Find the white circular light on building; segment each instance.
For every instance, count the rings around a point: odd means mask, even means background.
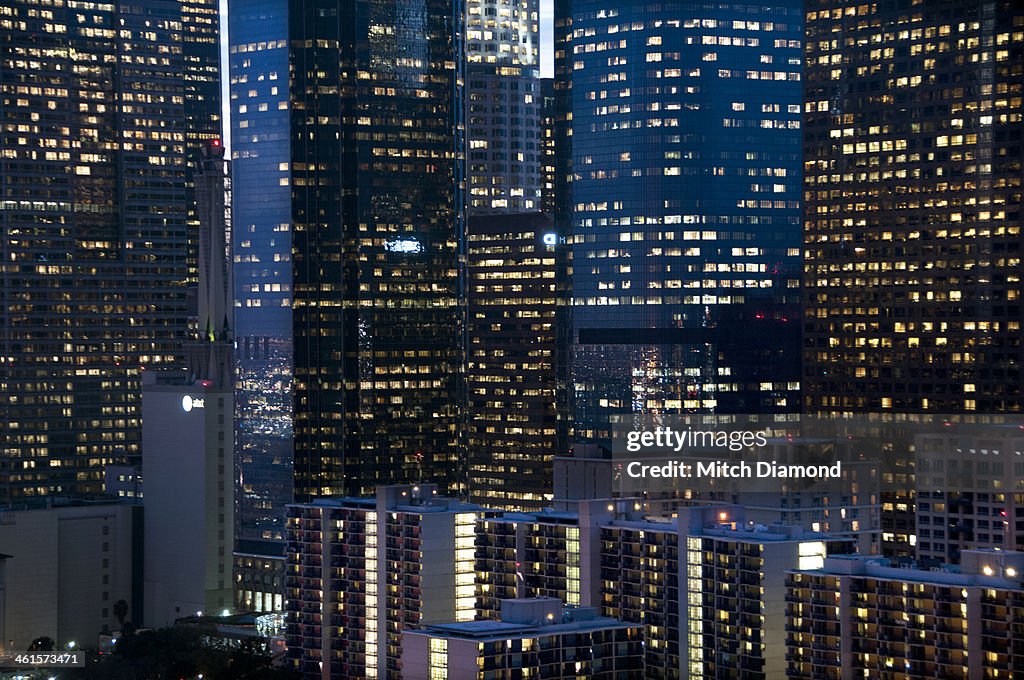
[[[557,234],[553,233],[545,233],[542,239],[544,244],[549,246],[553,246],[557,244],[558,239]]]
[[[186,412],[190,412],[193,407],[193,401],[191,395],[183,395],[181,402],[182,409]]]

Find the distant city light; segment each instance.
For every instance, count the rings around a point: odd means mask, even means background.
[[[550,232],[543,235],[543,243],[546,245],[553,246],[557,244],[558,240],[557,234]]]

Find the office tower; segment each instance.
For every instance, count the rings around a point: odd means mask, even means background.
[[[908,1],[876,9],[867,23],[842,2],[808,2],[805,102],[805,260],[804,405],[806,411],[976,413],[1020,412],[1022,405],[1021,385],[1020,230],[1019,107],[1024,77],[1018,66],[1021,35],[1009,28],[1024,21],[1024,13],[1017,3],[944,2],[921,12]],[[883,547],[888,554],[914,555],[914,470],[906,463],[904,491],[883,499]],[[930,533],[926,555],[933,555],[935,526],[922,527]]]
[[[742,502],[746,521],[764,525],[780,524],[849,539],[855,543],[850,552],[877,554],[882,546],[882,521],[879,509],[883,489],[888,490],[890,485],[883,485],[880,479],[888,474],[887,460],[879,455],[885,445],[881,439],[859,436],[860,427],[849,426],[845,429],[835,429],[833,419],[804,416],[800,419],[800,433],[771,441],[761,450],[764,460],[774,461],[780,465],[805,463],[810,459],[833,462],[842,461],[840,478],[828,480],[819,479],[807,486],[789,482],[773,490],[749,491],[740,483],[738,494],[724,493],[717,497]]]
[[[232,0],[229,6],[231,137],[233,188],[233,223],[234,317],[238,379],[236,394],[236,454],[238,461],[238,536],[240,549],[283,556],[284,508],[292,496],[292,362],[290,129],[286,0]]]
[[[1021,279],[1019,274],[1021,243],[1020,108],[1024,75],[1019,67],[1024,6],[1013,2],[941,2],[923,11],[912,2],[895,2],[866,11],[838,1],[816,0],[808,3],[805,105],[805,406],[809,411],[1020,412],[1022,408]]]
[[[118,498],[123,502],[141,504],[143,496],[143,478],[139,467],[128,465],[108,465],[104,470],[104,494]]]
[[[97,634],[119,630],[121,626],[115,613],[115,603],[123,599],[129,606],[127,620],[140,625],[142,606],[141,532],[142,509],[134,504],[59,504],[44,508],[6,510],[0,523],[1,563],[6,557],[6,567],[0,564],[0,631],[4,632],[0,648],[9,651],[26,651],[32,641],[43,636],[51,637],[59,651],[67,648],[67,644],[73,641],[80,647],[95,644]]]
[[[233,407],[231,385],[208,380],[188,381],[148,373],[143,378],[143,443],[145,450],[143,469],[145,474],[143,563],[144,575],[144,624],[153,627],[171,626],[177,619],[201,612],[218,615],[235,607],[233,575],[234,522]]]
[[[554,83],[554,78],[543,78],[540,85],[541,97],[540,131],[541,211],[554,216],[556,209],[555,189],[556,183],[557,151],[555,122],[556,118]]]
[[[187,288],[197,248],[189,139],[220,136],[220,97],[216,74],[217,16],[214,3],[158,1],[130,4],[115,2],[83,8],[16,0],[5,3],[2,15],[0,145],[2,256],[0,290],[3,324],[0,375],[4,453],[0,465],[0,503],[24,502],[34,497],[100,493],[106,463],[138,461],[140,453],[140,387],[142,371],[180,365],[188,320]]]
[[[548,506],[552,498],[552,462],[555,455],[567,446],[568,429],[560,367],[564,354],[560,345],[559,324],[565,313],[565,278],[559,266],[565,248],[549,216],[538,212],[512,215],[473,216],[469,220],[467,272],[467,438],[470,500],[495,509],[534,510]]]
[[[463,188],[462,9],[440,0],[415,3],[371,0],[344,3],[310,0],[289,6],[289,37],[291,68],[291,157],[293,269],[295,496],[298,501],[338,494],[358,495],[378,485],[422,479],[461,493],[465,490],[465,465],[458,426],[462,417],[464,322],[458,258],[464,249]]]
[[[429,626],[422,630],[410,630],[403,633],[403,677],[407,680],[430,680],[441,677],[457,680],[475,680],[483,675],[498,680],[527,677],[552,678],[584,677],[599,680],[642,676],[643,637],[641,628],[601,616],[595,608],[564,609],[561,602],[553,598],[503,600],[500,621],[475,621]]]
[[[465,57],[468,182],[468,211],[470,215],[533,212],[541,208],[541,163],[540,120],[542,104],[539,71],[539,27],[538,0],[465,0]]]
[[[957,424],[915,437],[915,479],[917,558],[922,561],[930,559],[951,564],[959,563],[962,551],[972,549],[1024,550],[1024,497],[1020,492],[1024,469],[1020,456],[1024,446],[1024,432],[1016,422],[1000,425],[989,424],[979,427]]]
[[[287,636],[288,658],[303,677],[328,679],[369,678],[393,679],[402,677],[401,634],[406,628],[457,621],[471,621],[474,617],[474,525],[483,509],[439,495],[436,484],[379,486],[375,497],[326,499],[288,506]]]
[[[558,219],[566,221],[572,246],[574,424],[579,438],[608,440],[611,414],[703,412],[760,413],[799,409],[799,323],[801,148],[800,119],[803,23],[802,2],[781,0],[750,14],[745,6],[674,0],[657,5],[591,0],[556,3],[556,140],[566,148],[557,175]]]
[[[834,678],[838,680],[876,676],[920,680],[935,678],[1012,678],[1024,673],[1024,639],[1020,621],[1024,620],[1024,552],[964,550],[962,567],[922,569],[898,565],[886,558],[861,556],[829,556],[818,570],[789,573],[786,615],[787,678]]]
[[[145,476],[143,561],[144,571],[145,624],[154,627],[172,626],[177,619],[200,612],[219,613],[234,606],[232,564],[234,544],[234,377],[233,336],[229,318],[232,304],[229,232],[226,203],[230,171],[219,139],[203,145],[195,179],[199,225],[198,256],[197,334],[183,345],[187,371],[147,371],[143,380],[142,417],[143,472]]]

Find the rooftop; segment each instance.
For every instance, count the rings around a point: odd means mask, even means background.
[[[1024,552],[1006,551],[995,549],[963,550],[962,565],[946,565],[924,569],[913,562],[897,563],[887,558],[875,555],[842,554],[826,556],[823,568],[803,571],[793,570],[788,573],[804,573],[837,576],[858,576],[925,584],[968,587],[973,586],[1009,589],[1024,591]]]

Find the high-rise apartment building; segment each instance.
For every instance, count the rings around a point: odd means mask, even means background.
[[[786,569],[820,567],[826,555],[850,545],[845,540],[791,526],[773,525],[767,527],[746,521],[741,506],[684,509],[673,519],[646,519],[640,522],[616,521],[602,527],[600,552],[603,613],[620,620],[645,624],[645,677],[696,678],[736,677],[767,680],[783,676],[785,668],[785,637]]]
[[[0,8],[0,98],[0,174],[5,178],[0,192],[0,306],[2,313],[0,376],[3,427],[0,466],[0,504],[43,496],[101,493],[106,463],[137,461],[140,453],[140,388],[142,371],[180,365],[188,323],[188,285],[195,280],[198,248],[192,167],[199,139],[220,138],[220,98],[218,78],[218,13],[213,0],[108,3],[85,7],[66,3],[13,0]]]
[[[465,0],[465,52],[468,207],[469,215],[533,212],[541,208],[541,143],[540,139],[542,99],[539,72],[539,0]]]
[[[474,216],[469,219],[467,274],[467,436],[470,499],[487,507],[511,510],[540,510],[552,501],[552,464],[555,456],[567,447],[568,424],[565,404],[564,349],[560,344],[565,308],[564,244],[548,215],[535,212],[526,214]]]
[[[229,41],[232,173],[235,181],[233,215],[234,325],[237,342],[236,449],[239,476],[237,535],[243,552],[283,553],[285,505],[292,500],[292,336],[291,293],[292,287],[289,78],[287,0],[233,0],[229,7]]]
[[[1024,673],[1024,553],[988,550],[963,552],[962,567],[921,569],[895,564],[886,558],[842,554],[826,558],[823,566],[811,571],[790,572],[787,577],[786,636],[787,678],[848,680],[872,676],[919,680],[935,678],[1012,678]]]
[[[480,618],[495,619],[500,618],[501,600],[529,597],[549,597],[557,599],[569,606],[599,606],[600,578],[599,550],[601,526],[616,516],[640,516],[641,505],[632,499],[612,500],[585,500],[574,504],[571,510],[548,510],[526,513],[507,513],[482,517],[478,522],[476,536],[477,559],[479,578],[477,588],[477,608]]]
[[[289,506],[288,524],[287,619],[288,658],[303,677],[329,680],[355,678],[402,678],[402,631],[424,625],[473,620],[475,612],[474,526],[482,508],[439,496],[436,484],[380,486],[374,498],[319,499],[311,503]]]
[[[566,145],[557,176],[559,218],[566,222],[572,250],[574,420],[578,437],[607,440],[610,415],[626,413],[747,412],[795,411],[799,406],[801,125],[803,13],[802,2],[782,0],[751,11],[743,4],[721,3],[713,6],[688,0],[674,0],[656,5],[592,0],[556,3],[555,32],[557,141]]]
[[[775,678],[784,673],[786,570],[819,568],[827,554],[849,552],[854,540],[778,524],[763,526],[748,519],[741,505],[681,508],[674,517],[650,517],[642,503],[634,499],[580,501],[573,510],[482,516],[477,522],[477,607],[480,618],[499,620],[502,599],[549,596],[572,606],[599,607],[603,616],[644,626],[644,677],[712,677]]]
[[[1021,328],[1021,109],[1024,75],[1020,67],[1024,8],[1018,2],[941,2],[924,7],[908,0],[877,6],[854,6],[838,0],[814,0],[807,4],[805,116],[805,330],[804,405],[809,411],[1018,412],[1024,409]]]
[[[292,224],[293,277],[295,494],[297,501],[338,494],[358,495],[381,484],[422,479],[462,493],[465,486],[465,463],[457,425],[462,417],[464,321],[459,257],[464,248],[463,189],[462,8],[441,0],[423,2],[303,0],[289,5]]]

